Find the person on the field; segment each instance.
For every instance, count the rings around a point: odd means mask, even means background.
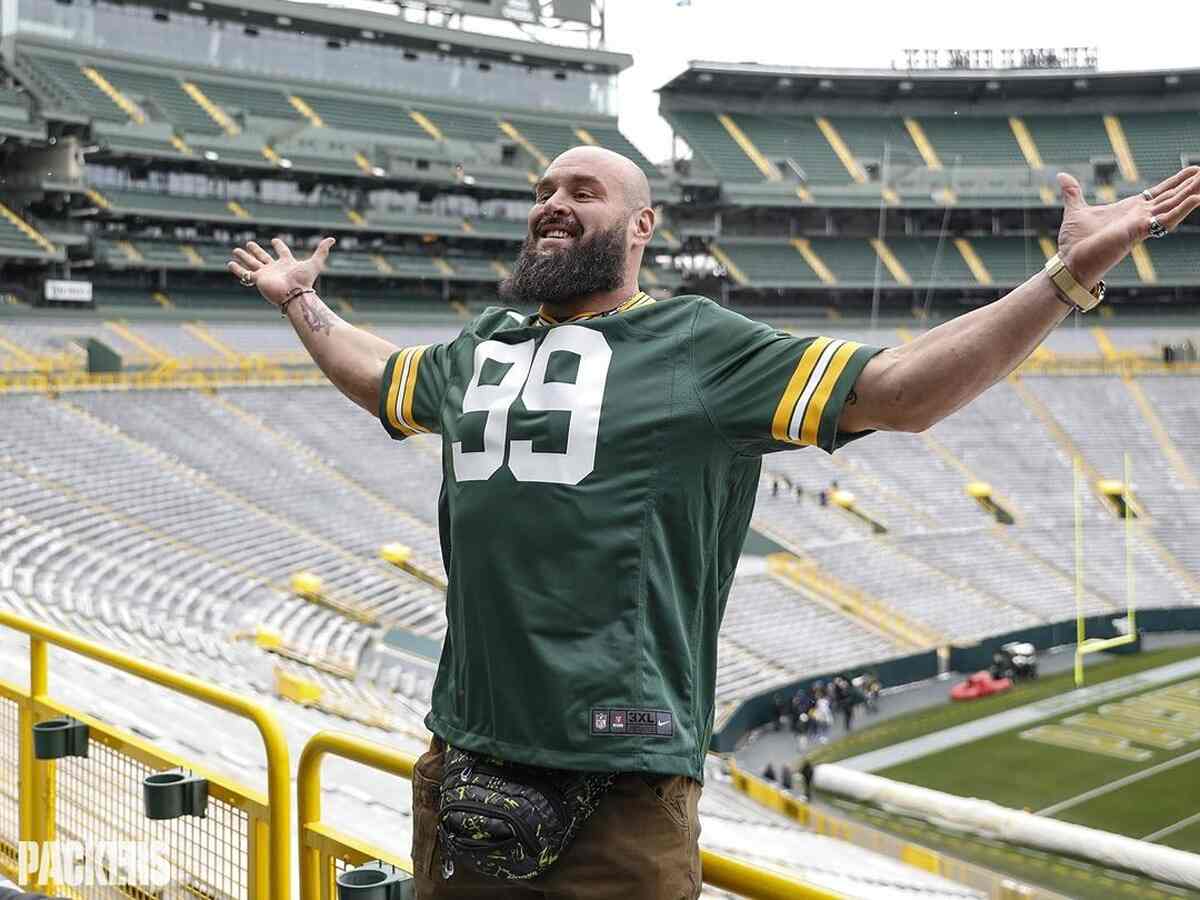
[[[713,723],[718,630],[749,523],[764,453],[806,446],[832,451],[875,430],[920,432],[964,405],[1016,368],[1073,309],[1091,306],[1102,278],[1139,240],[1171,231],[1200,203],[1200,168],[1186,169],[1145,194],[1102,206],[1088,206],[1074,177],[1058,175],[1065,208],[1057,262],[998,300],[889,350],[825,337],[796,338],[695,295],[655,301],[639,290],[639,272],[656,224],[646,177],[630,159],[597,147],[579,147],[556,157],[536,183],[525,242],[502,294],[514,306],[489,308],[447,344],[400,347],[340,320],[313,290],[334,242],[326,237],[306,260],[275,239],[273,255],[254,242],[235,250],[229,271],[284,312],[318,365],[349,398],[380,419],[391,437],[440,434],[445,468],[440,517],[447,577],[447,631],[427,724],[435,737],[415,769],[413,862],[419,898],[695,898],[701,890],[698,802]]]

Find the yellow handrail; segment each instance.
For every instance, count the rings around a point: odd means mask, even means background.
[[[282,729],[273,714],[236,693],[73,635],[0,609],[0,625],[25,634],[30,638],[30,706],[21,709],[21,829],[23,838],[37,840],[35,828],[40,828],[34,805],[38,795],[36,779],[46,776],[45,767],[32,765],[31,737],[35,705],[52,703],[47,694],[48,672],[46,649],[50,644],[191,697],[252,721],[259,730],[266,754],[269,839],[267,866],[268,889],[266,895],[271,900],[290,900],[291,851],[290,836],[291,810],[288,748]]]
[[[321,823],[321,764],[326,756],[335,756],[410,780],[416,760],[408,755],[382,744],[341,733],[322,731],[313,736],[302,751],[297,774],[300,877],[300,900],[322,900],[322,886],[330,881],[328,873],[322,871],[322,854],[337,849],[343,859],[382,860],[411,872],[411,862],[342,835]],[[841,900],[841,895],[801,882],[793,878],[708,850],[701,850],[704,882],[712,886],[754,900]]]

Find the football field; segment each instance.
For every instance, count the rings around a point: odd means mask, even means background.
[[[1192,677],[1058,715],[881,770],[878,775],[955,794],[989,800],[1008,806],[1193,852],[1200,852],[1200,678]]]

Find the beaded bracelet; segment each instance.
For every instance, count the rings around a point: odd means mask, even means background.
[[[287,318],[287,306],[295,299],[303,294],[310,293],[316,295],[316,291],[314,289],[297,288],[292,290],[280,305],[281,316]]]

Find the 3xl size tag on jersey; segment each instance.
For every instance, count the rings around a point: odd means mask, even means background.
[[[591,712],[591,735],[634,735],[648,737],[668,738],[673,736],[673,714],[669,711],[653,709],[627,708],[593,708]]]

